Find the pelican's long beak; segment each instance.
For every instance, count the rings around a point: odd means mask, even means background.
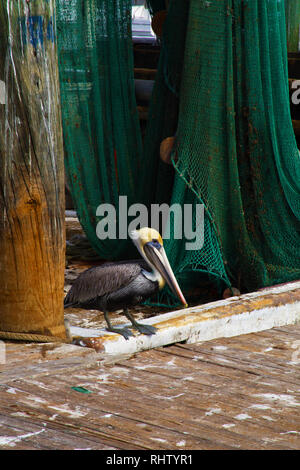
[[[143,249],[146,256],[149,261],[159,272],[163,278],[167,283],[174,294],[177,295],[180,300],[185,307],[187,307],[187,303],[179,286],[171,267],[164,249],[162,245],[158,243],[149,242],[144,245]]]

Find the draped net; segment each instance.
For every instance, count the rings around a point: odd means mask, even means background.
[[[130,240],[99,240],[96,234],[96,209],[100,203],[109,202],[118,207],[118,195],[128,195],[128,204],[139,202],[149,206],[153,203],[205,204],[204,246],[196,250],[185,250],[186,239],[178,240],[173,236],[166,243],[166,250],[175,274],[186,293],[202,286],[203,292],[213,286],[219,296],[225,286],[235,286],[244,292],[300,278],[300,160],[290,114],[287,67],[286,2],[262,0],[171,0],[169,4],[157,75],[149,111],[147,130],[143,146],[135,101],[131,28],[131,0],[57,0],[57,20],[61,93],[67,176],[80,221],[92,245],[104,259],[128,258],[137,255]],[[176,145],[173,152],[173,165],[167,165],[159,159],[159,145],[168,136],[176,136]],[[156,301],[161,304],[175,305],[176,301],[167,289]],[[171,235],[176,228],[176,222],[171,221]]]

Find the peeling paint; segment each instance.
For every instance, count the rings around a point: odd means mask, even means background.
[[[235,416],[234,418],[238,420],[243,420],[250,419],[253,417],[245,413],[241,413],[241,414]]]
[[[254,396],[259,398],[263,398],[267,400],[269,400],[273,402],[278,402],[283,405],[286,406],[300,406],[300,402],[296,401],[295,397],[291,395],[285,394],[278,394],[267,393],[263,394],[255,394]]]
[[[156,398],[164,400],[172,400],[181,396],[182,396],[186,395],[184,393],[180,393],[180,394],[168,397],[166,396],[157,396]]]
[[[207,416],[210,416],[214,414],[218,414],[222,412],[222,409],[220,408],[212,408],[204,414]]]
[[[205,359],[204,358],[204,356],[202,355],[196,355],[198,356],[194,356],[192,359],[193,361],[197,361]]]
[[[45,431],[45,429],[38,430],[40,431],[25,434],[18,436],[6,436],[0,437],[0,446],[7,446],[14,447],[16,444],[17,443],[29,437],[35,436]]]
[[[24,402],[28,402],[29,401],[31,406],[34,406],[39,407],[40,404],[45,404],[49,403],[44,399],[36,396],[29,396],[31,395],[24,397],[23,400]]]
[[[158,442],[165,443],[169,442],[167,440],[159,438],[149,438],[152,440]]]
[[[236,425],[232,423],[226,423],[221,426],[226,429],[233,427],[237,426]]]
[[[50,417],[49,418],[50,421],[54,421],[55,420],[57,416],[60,416],[57,414],[55,414]]]
[[[24,412],[15,412],[11,413],[11,416],[20,417],[30,417],[30,415],[28,413]]]
[[[269,416],[263,415],[262,418],[268,421],[274,421],[274,419]]]
[[[176,443],[177,448],[178,447],[182,447],[186,445],[186,441],[183,440]]]
[[[72,418],[79,418],[83,417],[87,415],[87,413],[80,411],[81,410],[77,407],[76,406],[75,410],[70,409],[68,405],[55,406],[53,405],[48,405],[48,408],[52,409],[61,413],[67,414]]]
[[[171,359],[173,360],[168,361],[167,364],[169,366],[177,367],[175,363],[176,362],[176,358],[175,357]]]
[[[249,408],[258,409],[264,410],[271,409],[271,407],[267,405],[261,404],[254,404],[250,406],[249,407]]]
[[[282,432],[280,433],[281,435],[290,434],[300,435],[300,431],[299,431],[291,430],[293,431]]]

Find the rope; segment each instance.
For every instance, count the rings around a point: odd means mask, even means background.
[[[0,339],[17,340],[27,341],[38,342],[57,342],[66,343],[70,342],[70,339],[68,338],[65,339],[54,336],[50,336],[38,334],[26,333],[22,333],[10,332],[0,331]]]

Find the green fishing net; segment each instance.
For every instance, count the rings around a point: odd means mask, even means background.
[[[180,106],[177,139],[178,162],[176,168],[193,186],[198,196],[204,203],[218,239],[224,265],[232,283],[242,290],[254,290],[261,287],[299,278],[300,254],[299,220],[300,216],[300,160],[290,117],[288,86],[285,17],[283,2],[245,1],[240,0],[212,2],[191,0],[190,4],[180,96]],[[201,265],[203,260],[201,250],[197,255]]]
[[[201,285],[204,290],[214,289],[218,298],[225,286],[236,286],[243,292],[300,278],[300,159],[292,126],[289,104],[285,2],[263,0],[170,0],[161,47],[159,65],[150,107],[146,135],[142,145],[134,92],[133,62],[131,32],[131,2],[127,0],[57,0],[57,31],[67,176],[78,215],[91,244],[104,259],[116,259],[137,255],[128,240],[99,240],[96,234],[96,208],[103,203],[112,203],[118,208],[118,195],[127,195],[129,204],[137,202],[147,205],[164,202],[205,206],[203,247],[196,250],[186,250],[186,239],[179,240],[173,237],[177,221],[171,221],[171,238],[165,242],[167,254],[176,276],[186,293],[197,291]],[[173,165],[168,165],[159,160],[160,141],[169,136],[176,136],[176,145],[173,152]],[[167,290],[156,301],[162,305],[174,305],[176,301]]]
[[[286,19],[287,35],[288,51],[293,53],[300,52],[300,0],[285,0]]]
[[[79,219],[91,244],[103,258],[116,259],[123,255],[136,256],[136,251],[131,241],[115,239],[99,240],[95,229],[100,218],[96,216],[98,206],[103,203],[112,204],[116,209],[116,216],[119,212],[119,195],[127,195],[129,206],[138,200],[136,193],[139,175],[142,170],[142,144],[135,98],[131,28],[131,3],[127,0],[57,0],[57,37],[58,45],[62,111],[65,151],[65,163],[68,182]]]

